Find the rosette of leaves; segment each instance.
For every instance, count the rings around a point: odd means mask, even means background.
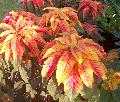
[[[48,34],[52,35],[52,34],[56,35],[57,33],[66,32],[70,32],[70,27],[73,26],[73,27],[77,24],[81,25],[80,24],[80,22],[77,15],[75,10],[69,7],[59,8],[61,9],[54,7],[48,7],[43,10],[45,10],[49,11],[48,12],[44,14],[43,15],[40,19],[39,22],[39,26],[42,27],[48,31]]]
[[[44,6],[45,2],[46,1],[52,5],[53,5],[52,1],[54,0],[23,0],[23,4],[26,10],[28,10],[28,5],[27,7],[28,2],[32,2],[34,7],[37,8],[35,7],[40,7]]]
[[[58,85],[58,86],[63,83],[64,85],[64,91],[66,92],[70,91],[74,93],[74,92],[79,94],[83,87],[83,85],[85,85],[91,89],[94,83],[94,78],[93,76],[94,74],[103,80],[106,79],[105,72],[106,74],[106,69],[104,64],[101,61],[101,59],[104,59],[106,55],[106,54],[101,46],[93,41],[92,39],[84,38],[83,38],[77,34],[76,30],[73,28],[71,28],[71,32],[69,33],[60,34],[64,36],[60,37],[59,37],[52,41],[47,43],[44,48],[39,58],[40,65],[42,65],[42,71],[41,73],[42,77],[46,77],[47,80],[49,80],[52,76],[55,71],[56,71],[56,77]]]
[[[26,49],[31,50],[29,51],[33,56],[37,56],[39,55],[38,42],[39,44],[43,44],[45,43],[44,39],[43,39],[41,34],[36,31],[38,28],[38,26],[36,26],[33,19],[36,16],[32,16],[34,15],[30,13],[21,12],[23,11],[17,12],[11,11],[13,12],[11,12],[4,18],[2,23],[0,23],[0,29],[1,27],[4,31],[0,34],[0,54],[4,54],[5,56],[5,60],[10,60],[14,59],[12,60],[22,59],[24,52],[25,54]]]
[[[83,18],[85,18],[88,14],[90,12],[92,14],[93,18],[94,21],[96,19],[98,15],[102,15],[104,11],[104,5],[101,3],[96,1],[90,0],[81,0],[81,2],[80,3],[77,11],[79,11],[83,9]]]

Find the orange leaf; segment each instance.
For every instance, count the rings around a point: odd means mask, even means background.
[[[81,64],[83,60],[82,57],[82,53],[76,49],[72,49],[71,47],[70,51],[71,49],[71,53],[75,58],[79,64]]]
[[[47,80],[50,78],[56,68],[56,66],[58,62],[60,55],[61,57],[62,52],[57,52],[55,53],[47,59],[44,63],[41,74],[43,78],[44,77],[46,76]]]
[[[54,45],[50,48],[47,49],[43,57],[44,58],[45,58],[49,57],[52,53],[56,52],[60,52],[61,50],[66,48],[66,45],[62,44],[58,42],[57,41],[56,45]]]
[[[103,63],[95,61],[90,61],[90,62],[95,74],[100,78],[104,80],[106,79],[106,74],[105,76],[106,70],[105,65]]]
[[[84,84],[88,87],[92,87],[92,85],[94,81],[93,75],[93,71],[92,66],[91,67],[89,60],[88,62],[87,60],[83,62],[79,69],[80,75],[81,78]]]
[[[14,61],[15,60],[20,59],[22,59],[23,54],[25,49],[21,46],[21,43],[19,38],[18,40],[15,36],[11,41],[11,48],[13,56]]]
[[[59,59],[57,66],[56,75],[56,77],[58,84],[59,85],[64,82],[64,79],[65,81],[68,77],[70,73],[71,69],[71,68],[69,64],[70,60],[69,62],[70,54],[68,51],[65,51]],[[73,63],[73,62],[72,61],[72,63]]]
[[[31,52],[34,56],[38,56],[39,54],[39,50],[37,44],[33,39],[25,38],[26,39],[22,39],[25,44],[26,45],[27,45]]]
[[[67,90],[79,93],[81,88],[83,87],[82,80],[81,80],[79,72],[77,71],[75,67],[74,67],[72,71],[71,72],[71,73],[68,78],[64,81],[64,91],[69,91]]]

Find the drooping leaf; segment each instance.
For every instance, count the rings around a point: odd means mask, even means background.
[[[70,65],[72,65],[69,63],[74,63],[74,61],[72,62],[73,61],[69,61],[70,55],[71,54],[67,51],[63,53],[61,57],[60,57],[57,65],[56,76],[56,77],[58,84],[59,85],[64,82],[64,79],[65,81],[68,77],[71,71],[72,70]]]
[[[91,64],[95,74],[100,78],[104,80],[105,78],[106,80],[106,74],[105,76],[106,70],[106,68],[104,64],[100,62],[92,61],[90,62]]]
[[[38,56],[39,54],[38,44],[42,46],[45,44],[45,40],[43,39],[42,32],[40,33],[37,32],[38,26],[35,25],[35,21],[34,21],[36,17],[34,14],[22,11],[16,12],[12,11],[7,14],[3,20],[3,23],[0,24],[0,29],[1,27],[4,31],[0,35],[0,45],[1,51],[0,49],[0,54],[4,54],[5,52],[5,59],[8,60],[12,59],[16,60],[18,59],[22,59],[23,56],[25,51],[25,48],[29,49],[29,53],[31,54],[31,57]]]
[[[39,25],[41,27],[43,27],[48,30],[48,34],[50,35],[54,34],[55,35],[62,32],[70,32],[70,27],[72,26],[76,26],[74,25],[79,24],[80,26],[80,22],[77,15],[75,10],[69,7],[65,7],[60,9],[58,8],[52,7],[48,7],[43,10],[48,10],[48,13],[46,13],[40,18]]]
[[[102,88],[101,87],[100,93],[100,97],[99,102],[104,102],[102,101],[107,102],[115,102],[115,100],[113,98],[111,93],[107,91],[106,91]]]
[[[86,99],[89,101],[87,102],[93,102],[95,98],[95,101],[98,101],[100,96],[100,91],[95,85],[93,88],[89,88],[85,86],[83,86],[83,88],[80,92],[81,96]]]
[[[71,27],[71,33],[65,33],[60,35],[64,35],[61,37],[59,37],[54,40],[50,42],[45,45],[43,50],[40,56],[40,62],[44,61],[43,62],[45,63],[40,63],[40,64],[42,67],[42,76],[47,78],[48,79],[54,74],[52,73],[56,71],[56,77],[58,84],[59,85],[63,83],[64,85],[64,92],[71,91],[70,97],[68,98],[72,99],[72,94],[73,96],[75,95],[71,93],[79,93],[83,86],[83,84],[91,88],[93,87],[94,79],[93,74],[96,74],[100,79],[105,80],[106,78],[106,74],[105,76],[106,71],[106,67],[105,66],[102,62],[101,59],[104,59],[106,56],[106,54],[101,46],[93,41],[92,39],[83,38],[77,35],[75,29],[73,30]],[[64,47],[61,46],[65,45],[64,46]]]
[[[94,83],[93,72],[94,72],[91,65],[89,61],[85,60],[87,61],[84,61],[79,69],[80,72],[80,76],[84,84],[88,87],[92,87],[93,81]]]
[[[15,60],[17,60],[17,58],[19,59],[23,59],[22,58],[24,51],[25,48],[21,46],[20,39],[17,39],[15,36],[11,41],[11,48],[14,61]]]
[[[79,64],[81,64],[83,60],[83,58],[82,54],[79,50],[73,49],[71,49],[71,52],[72,54],[75,58]]]
[[[60,94],[57,89],[57,86],[53,78],[51,78],[48,83],[47,87],[48,93],[55,99],[53,100],[57,100],[60,95]]]
[[[61,57],[61,52],[56,52],[56,53],[49,57],[44,63],[43,68],[41,74],[42,76],[47,78],[48,79],[51,77],[56,68],[56,66],[58,62],[60,55]]]
[[[79,93],[82,86],[82,81],[80,77],[80,75],[75,66],[73,66],[73,68],[69,76],[64,82],[64,90],[65,92],[69,90],[69,91],[74,92],[75,92]]]
[[[88,14],[90,11],[92,13],[93,19],[94,21],[98,15],[103,14],[104,9],[104,5],[101,3],[96,1],[90,0],[81,0],[81,2],[80,3],[77,11],[79,11],[83,9],[83,18],[85,18]]]

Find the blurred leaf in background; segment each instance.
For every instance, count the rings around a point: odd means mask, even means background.
[[[0,12],[0,22],[2,20],[6,13],[10,12],[10,11],[14,10],[15,11],[24,9],[22,7],[22,5],[21,5],[14,0],[0,0],[0,9],[1,7]]]

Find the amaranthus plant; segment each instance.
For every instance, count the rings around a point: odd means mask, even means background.
[[[2,87],[8,87],[7,92],[3,90],[4,94],[1,98],[3,102],[6,100],[5,97],[10,98],[14,101],[19,97],[20,91],[22,92],[20,102],[31,102],[29,101],[38,102],[87,102],[119,102],[116,95],[118,95],[114,92],[119,90],[120,78],[120,74],[119,70],[115,70],[114,62],[116,62],[117,68],[120,63],[119,58],[118,50],[112,50],[108,52],[110,53],[105,52],[104,47],[100,45],[96,37],[102,37],[99,32],[99,29],[97,29],[96,21],[99,16],[104,14],[104,4],[100,2],[91,0],[81,0],[78,6],[78,9],[76,10],[70,7],[56,8],[58,7],[47,7],[43,9],[45,13],[40,16],[34,14],[26,11],[12,11],[6,14],[4,18],[0,24],[1,31],[0,36],[0,74],[1,74],[0,78]],[[28,2],[32,2],[35,9],[43,7],[46,4],[44,0],[23,0],[25,10],[27,10]],[[9,91],[11,87],[14,96],[12,98],[7,94]],[[45,0],[48,2],[53,6],[56,1],[54,0]],[[92,20],[92,23],[83,20],[87,17]],[[78,17],[82,10],[82,17]],[[103,100],[105,94],[107,99]],[[11,86],[10,87],[9,82],[11,82]]]

